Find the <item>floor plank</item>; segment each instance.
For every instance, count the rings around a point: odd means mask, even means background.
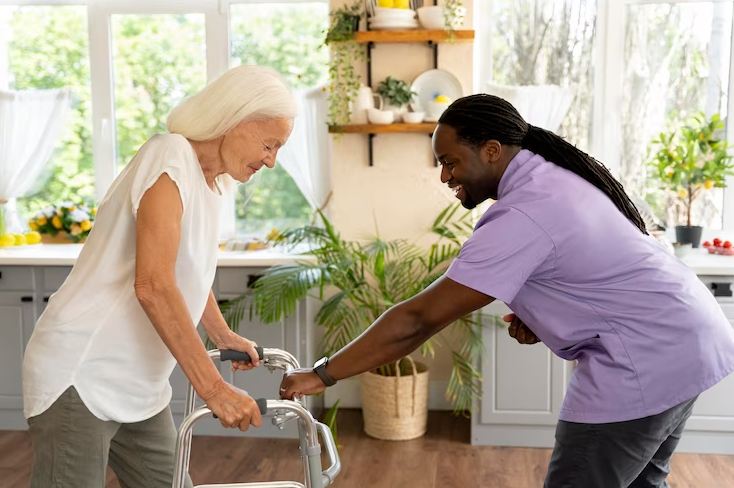
[[[371,439],[363,433],[361,412],[357,410],[342,410],[339,416],[339,439],[342,470],[334,486],[338,488],[380,487],[385,488],[541,488],[550,454],[548,449],[473,447],[468,444],[470,436],[469,421],[443,412],[430,412],[428,432],[422,437],[411,441],[394,442]],[[297,440],[252,439],[225,437],[194,437],[190,470],[194,484],[205,484],[283,480],[301,480],[301,466]],[[669,482],[671,488],[730,488],[734,479],[734,456],[676,454],[672,461],[672,470]],[[0,488],[28,488],[32,457],[30,442],[25,432],[0,432]],[[120,488],[115,476],[110,470],[105,488]]]

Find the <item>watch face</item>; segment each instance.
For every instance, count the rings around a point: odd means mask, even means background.
[[[325,357],[324,357],[320,359],[315,363],[314,367],[317,368],[321,366],[327,362],[327,358]]]

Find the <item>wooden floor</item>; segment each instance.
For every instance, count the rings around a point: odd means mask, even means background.
[[[378,441],[367,437],[362,430],[361,412],[354,410],[340,411],[339,436],[342,469],[334,488],[471,488],[541,488],[550,454],[548,449],[473,447],[469,445],[469,421],[441,412],[430,412],[429,429],[425,436],[417,440],[401,442]],[[302,480],[298,444],[296,440],[251,439],[223,437],[195,437],[190,471],[195,484],[284,480]],[[731,488],[734,484],[734,456],[675,454],[669,483],[671,488]],[[27,488],[32,457],[29,439],[25,432],[0,432],[0,488]],[[109,473],[107,488],[119,488],[113,474]]]

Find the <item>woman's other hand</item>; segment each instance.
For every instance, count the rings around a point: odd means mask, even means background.
[[[226,382],[222,379],[205,398],[206,405],[219,420],[223,427],[228,428],[237,428],[242,431],[248,430],[249,426],[260,427],[262,418],[258,405],[247,393]]]
[[[241,370],[250,370],[257,367],[261,364],[258,353],[255,349],[258,345],[253,341],[251,341],[231,331],[225,338],[217,344],[218,349],[223,350],[231,350],[248,353],[251,357],[251,361],[231,361],[232,371]]]

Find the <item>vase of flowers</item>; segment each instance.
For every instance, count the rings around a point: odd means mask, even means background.
[[[29,229],[40,232],[43,243],[83,243],[91,231],[96,214],[96,209],[89,205],[82,203],[77,204],[67,201],[55,206],[50,206],[39,211],[33,219],[28,222]]]
[[[725,188],[727,176],[734,174],[727,140],[723,137],[724,123],[717,113],[708,119],[703,113],[693,117],[691,123],[667,133],[662,133],[653,143],[658,146],[649,163],[654,175],[669,195],[669,210],[676,224],[676,238],[678,243],[699,247],[702,231],[701,225],[693,225],[692,209],[706,193],[714,188]]]

